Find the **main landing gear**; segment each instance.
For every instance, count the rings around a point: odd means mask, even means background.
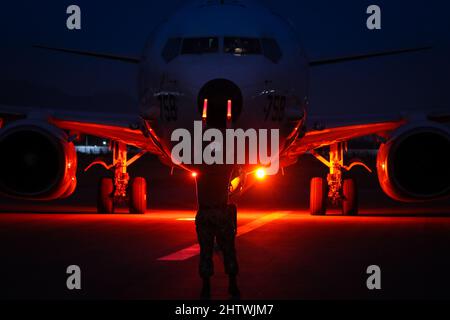
[[[316,158],[330,168],[326,181],[321,177],[316,177],[312,178],[310,186],[310,213],[313,215],[325,215],[328,202],[335,206],[341,206],[342,215],[353,216],[358,214],[358,196],[356,184],[354,179],[343,179],[342,170],[350,171],[355,166],[362,166],[371,173],[373,171],[363,163],[358,161],[352,163],[348,166],[344,166],[344,159],[343,155],[347,148],[346,142],[340,142],[330,146],[330,161],[327,160],[315,151],[311,152]]]
[[[107,165],[102,161],[95,161],[88,166],[85,171],[89,170],[92,166],[98,164],[103,166],[114,173],[114,178],[103,177],[99,180],[97,199],[97,205],[98,213],[114,213],[115,207],[119,205],[128,205],[130,213],[141,214],[145,213],[147,206],[147,186],[145,178],[141,177],[136,177],[130,181],[130,177],[127,171],[127,167],[133,163],[147,152],[142,151],[127,161],[127,147],[124,143],[118,142],[112,142],[111,146],[113,155],[113,164]]]

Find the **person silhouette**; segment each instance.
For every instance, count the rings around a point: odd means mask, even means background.
[[[240,293],[237,282],[237,277],[239,270],[235,246],[237,208],[232,204],[228,204],[228,200],[229,182],[232,168],[224,165],[213,165],[205,168],[197,178],[197,183],[198,211],[196,217],[196,228],[197,236],[200,247],[199,275],[203,280],[201,294],[201,298],[206,299],[210,299],[211,291],[210,279],[214,273],[213,257],[215,244],[216,241],[219,248],[223,254],[223,260],[225,272],[229,277],[229,285],[228,290],[232,298],[240,298]]]

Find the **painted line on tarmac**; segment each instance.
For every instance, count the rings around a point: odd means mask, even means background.
[[[275,212],[264,216],[240,227],[238,227],[237,237],[241,236],[265,225],[275,220],[282,218],[290,212]],[[198,255],[200,251],[200,248],[198,244],[193,245],[188,247],[180,250],[168,255],[159,258],[156,260],[163,261],[183,261]]]

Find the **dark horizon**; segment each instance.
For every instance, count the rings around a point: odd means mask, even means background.
[[[446,33],[445,3],[435,7],[424,1],[376,1],[382,10],[382,30],[370,31],[365,26],[369,1],[338,3],[331,1],[281,1],[263,0],[267,5],[290,21],[298,31],[308,56],[314,58],[341,56],[384,50],[433,45],[433,49],[429,51],[314,68],[311,72],[310,97],[310,114],[339,115],[360,113],[375,114],[389,111],[426,110],[448,108],[450,97],[447,86],[450,81],[450,65],[447,58],[450,52],[450,36]],[[82,8],[82,31],[68,31],[65,26],[67,1],[23,4],[8,4],[8,9],[0,12],[0,38],[4,47],[0,55],[1,83],[0,104],[30,105],[122,113],[137,112],[137,67],[132,65],[61,53],[50,52],[30,47],[38,44],[139,56],[144,46],[147,36],[162,18],[174,12],[183,1],[176,0],[161,2],[154,1],[143,3],[139,1],[110,3],[105,1],[90,2],[84,0],[76,2]]]

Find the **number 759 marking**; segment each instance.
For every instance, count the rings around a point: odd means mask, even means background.
[[[160,110],[161,120],[165,119],[167,121],[176,121],[177,119],[177,111],[176,99],[174,95],[168,94],[170,95],[161,95],[158,97],[160,105]]]

